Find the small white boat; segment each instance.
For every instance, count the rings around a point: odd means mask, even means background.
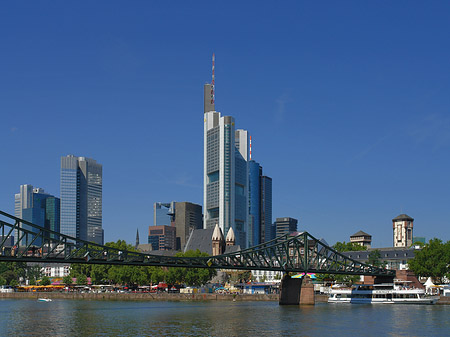
[[[49,298],[38,298],[38,301],[45,302],[50,302],[53,300]]]
[[[364,284],[358,285],[348,288],[331,288],[328,303],[348,303],[371,304],[435,304],[440,297],[434,296],[430,296],[426,294],[424,289],[420,289],[393,283],[387,284],[378,284],[368,285]]]

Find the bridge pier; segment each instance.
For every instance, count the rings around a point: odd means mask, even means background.
[[[281,280],[280,289],[279,305],[315,305],[314,287],[310,279],[307,278],[306,275],[300,279],[296,279],[292,278],[286,273]]]

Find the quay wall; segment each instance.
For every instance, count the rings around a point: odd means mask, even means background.
[[[12,293],[0,293],[0,298],[31,299],[45,298],[60,299],[89,300],[101,300],[134,301],[234,301],[279,301],[279,294],[240,294],[236,295],[230,294],[191,294],[169,293],[85,293],[69,292],[71,293],[59,292],[14,292]],[[326,303],[328,298],[327,294],[315,294],[315,303]],[[450,297],[441,296],[436,305],[450,305]]]
[[[0,293],[0,298],[31,299],[45,298],[58,299],[91,300],[95,300],[140,301],[234,301],[279,301],[279,294],[240,294],[236,295],[230,294],[212,294],[208,293],[202,294],[159,293],[82,293],[72,292],[68,293],[62,292],[16,292],[12,293]],[[316,295],[316,302],[327,302],[327,295]]]

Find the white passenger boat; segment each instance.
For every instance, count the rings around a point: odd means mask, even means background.
[[[435,304],[439,298],[438,296],[430,296],[426,294],[424,289],[420,289],[395,283],[390,283],[388,284],[381,284],[365,285],[367,284],[356,285],[350,288],[336,287],[332,287],[329,296],[328,303],[349,303],[372,304]]]

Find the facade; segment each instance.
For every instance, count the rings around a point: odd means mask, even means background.
[[[56,277],[57,278],[62,278],[66,276],[70,275],[70,264],[49,263],[45,264],[41,267],[41,273],[46,276],[52,278]]]
[[[369,258],[369,254],[374,251],[378,250],[380,253],[379,261],[385,266],[389,269],[403,270],[408,269],[408,261],[415,257],[415,249],[411,248],[395,247],[390,247],[386,248],[376,248],[378,249],[370,248],[366,250],[343,252],[343,254],[348,257],[356,260],[360,262],[367,263]]]
[[[261,212],[260,219],[261,223],[260,225],[261,243],[267,242],[275,238],[276,232],[276,228],[272,222],[272,179],[267,176],[261,176],[260,189],[261,187],[260,196],[260,208]]]
[[[202,206],[200,205],[188,202],[177,202],[175,205],[175,215],[174,224],[176,228],[177,242],[177,250],[183,250],[185,246],[191,232],[195,229],[199,229],[203,228],[202,210]]]
[[[57,198],[47,193],[41,188],[35,188],[31,185],[21,185],[19,194],[15,194],[15,216],[22,219],[37,225],[56,232],[60,232],[60,220],[59,216],[60,208],[60,200]],[[15,231],[15,237],[19,240],[18,245],[26,245],[30,244],[33,238],[29,237],[27,242],[26,238],[21,239],[19,236],[17,231]],[[20,226],[25,229],[38,233],[37,229],[22,223]],[[37,245],[41,245],[41,238],[37,238],[33,243]],[[58,234],[51,234],[51,238],[58,239]]]
[[[104,234],[102,226],[102,165],[97,163],[94,159],[69,155],[61,158],[61,233],[80,239],[102,244],[104,240]]]
[[[175,204],[177,204],[173,201],[169,203],[164,203],[158,202],[154,203],[153,208],[154,208],[153,219],[153,225],[156,226],[169,226],[173,225],[175,210]]]
[[[260,185],[262,173],[262,168],[258,163],[251,159],[249,162],[249,227],[249,242],[248,246],[251,247],[257,245],[261,243],[261,199],[260,195],[261,191]]]
[[[393,223],[393,247],[410,247],[413,243],[413,223],[414,219],[405,214],[402,214],[391,220]]]
[[[298,220],[293,218],[287,217],[283,217],[285,218],[277,218],[275,223],[276,231],[276,237],[277,237],[294,232],[297,232],[297,226]]]
[[[149,226],[149,230],[148,243],[152,245],[152,250],[176,250],[176,228],[172,226],[162,225],[157,226]]]
[[[234,229],[238,244],[245,246],[247,241],[248,221],[248,148],[248,132],[244,130],[235,130],[234,118],[230,116],[222,116],[217,111],[205,112],[204,125],[204,206],[205,210],[204,219],[204,228],[214,228],[217,223],[223,232],[228,232],[229,228]]]
[[[350,236],[350,241],[351,243],[355,243],[365,247],[370,248],[371,246],[371,242],[372,236],[362,231],[358,231],[358,232]]]

